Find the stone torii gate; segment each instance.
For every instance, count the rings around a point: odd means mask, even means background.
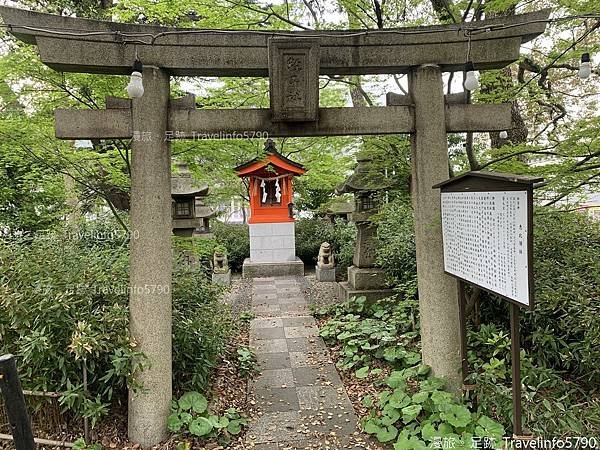
[[[60,139],[91,139],[132,138],[131,222],[136,238],[131,241],[130,295],[131,335],[146,355],[151,366],[136,376],[146,389],[129,397],[129,437],[147,447],[164,439],[171,400],[171,236],[170,145],[165,137],[192,138],[200,134],[265,131],[271,136],[318,136],[407,133],[412,135],[412,192],[414,208],[423,361],[431,366],[435,374],[447,378],[455,388],[460,385],[458,282],[444,274],[439,196],[431,186],[449,178],[447,132],[502,131],[513,127],[510,104],[469,105],[461,94],[444,96],[442,72],[463,71],[469,62],[478,70],[502,68],[519,58],[520,45],[543,33],[550,10],[465,24],[386,30],[268,32],[198,30],[115,23],[49,15],[0,6],[0,14],[12,35],[38,47],[42,62],[58,71],[129,75],[136,56],[143,65],[144,96],[135,100],[108,98],[105,110],[56,110],[56,136]],[[198,110],[190,99],[170,100],[169,76],[269,76],[272,107],[265,109]],[[409,74],[409,96],[389,95],[386,107],[352,108],[319,108],[318,75]]]

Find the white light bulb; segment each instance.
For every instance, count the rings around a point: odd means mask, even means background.
[[[504,130],[499,133],[499,137],[502,139],[507,139],[508,135],[507,131]]]
[[[469,71],[466,73],[466,77],[464,83],[464,88],[470,91],[474,91],[479,88],[479,84],[476,73],[475,71]]]
[[[591,64],[588,60],[587,62],[582,62],[579,70],[578,75],[580,79],[586,79],[590,76],[592,71]]]
[[[131,75],[129,83],[126,88],[128,95],[132,98],[139,98],[143,95],[144,91],[143,85],[142,76],[141,72],[135,71]]]

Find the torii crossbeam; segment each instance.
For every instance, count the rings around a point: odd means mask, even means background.
[[[410,133],[412,141],[412,195],[414,208],[423,362],[430,365],[436,375],[446,377],[455,388],[460,381],[460,356],[457,282],[444,274],[439,197],[431,187],[448,178],[447,132],[499,131],[512,128],[510,105],[468,105],[458,95],[443,96],[442,71],[462,71],[470,61],[476,70],[499,69],[519,59],[520,45],[543,33],[550,10],[465,24],[386,30],[314,31],[240,31],[184,29],[107,22],[49,15],[0,6],[0,14],[12,35],[39,48],[41,62],[59,71],[111,74],[129,74],[136,55],[143,64],[144,96],[136,99],[107,99],[107,110],[56,110],[56,136],[61,139],[100,138],[132,138],[131,230],[139,237],[131,241],[130,293],[131,333],[140,351],[145,353],[151,366],[136,376],[147,390],[129,395],[129,437],[145,447],[157,444],[165,435],[171,400],[171,288],[170,139],[233,132],[260,132],[273,136],[317,136]],[[269,76],[271,108],[267,109],[196,109],[192,98],[170,100],[169,80],[170,75],[203,76]],[[388,95],[387,106],[368,108],[319,108],[318,75],[391,74],[409,74],[409,96]],[[143,133],[148,139],[136,139],[136,133]]]

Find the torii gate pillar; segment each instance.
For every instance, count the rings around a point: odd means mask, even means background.
[[[128,434],[130,439],[145,448],[162,441],[167,436],[167,419],[170,413],[172,393],[172,349],[171,345],[172,327],[172,302],[171,291],[172,269],[171,234],[171,159],[170,144],[166,138],[169,109],[169,76],[161,69],[145,67],[143,71],[144,96],[132,100],[132,124],[133,130],[131,180],[131,227],[130,280],[130,330],[132,339],[137,345],[135,349],[144,353],[147,359],[142,361],[147,367],[135,374],[135,381],[143,386],[141,390],[129,393],[128,424]]]
[[[435,65],[424,65],[410,71],[409,90],[414,106],[415,128],[416,132],[412,134],[412,196],[414,216],[420,317],[423,363],[429,365],[436,376],[444,377],[449,383],[449,388],[458,390],[461,386],[460,329],[460,323],[458,313],[458,282],[444,273],[440,196],[431,186],[449,178],[449,165],[446,124],[446,110],[443,89],[442,71]]]

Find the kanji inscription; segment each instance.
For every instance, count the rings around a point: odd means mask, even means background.
[[[308,38],[300,40],[285,38],[271,38],[269,42],[269,73],[272,121],[295,122],[314,121],[318,120],[318,102],[319,86],[318,82],[319,66],[319,45],[317,40]]]

